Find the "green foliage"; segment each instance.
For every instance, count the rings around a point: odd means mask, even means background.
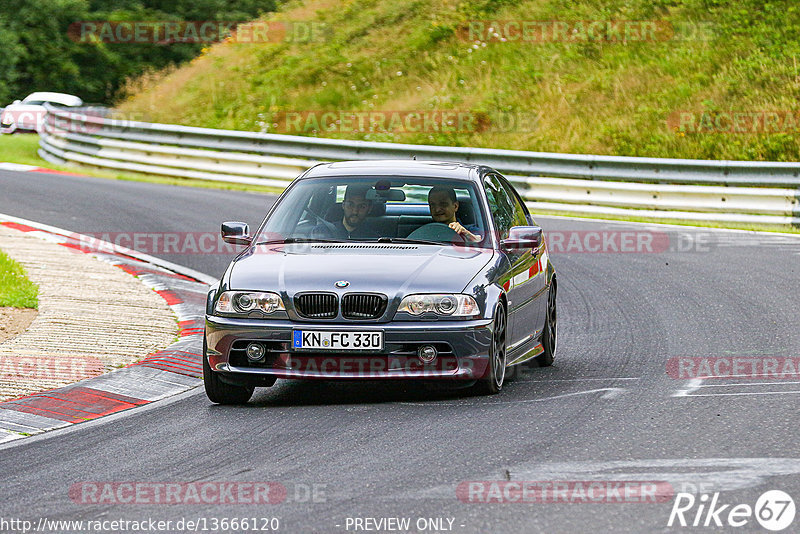
[[[127,79],[147,71],[185,62],[196,56],[203,47],[203,43],[174,43],[170,44],[82,42],[70,33],[70,24],[85,21],[247,21],[276,8],[273,0],[4,0],[0,4],[0,73],[0,106],[12,99],[22,98],[31,92],[47,90],[75,94],[91,103],[111,103]]]
[[[16,66],[23,51],[16,33],[5,31],[0,31],[0,49],[2,52],[0,55],[0,72],[4,73],[0,78],[0,102],[10,100],[14,92],[18,78],[18,74],[16,70]],[[7,18],[0,13],[0,28],[8,28],[8,23]]]
[[[297,1],[285,4],[282,15],[290,19],[298,15],[326,24],[333,30],[327,40],[306,44],[224,45],[191,63],[191,77],[180,71],[148,85],[123,106],[126,111],[140,112],[153,121],[201,126],[281,132],[270,117],[285,111],[318,111],[468,110],[474,113],[517,113],[536,117],[536,128],[516,131],[481,130],[472,132],[346,131],[293,133],[409,143],[464,145],[542,151],[662,157],[795,161],[800,155],[800,136],[796,130],[704,133],[677,131],[669,120],[677,112],[705,113],[772,112],[800,114],[800,7],[795,0],[584,0],[568,3],[556,0],[418,0],[405,3],[382,0],[343,1],[334,6],[319,0]],[[541,42],[499,41],[497,23],[515,21],[655,21],[667,31],[662,39],[615,42],[582,40],[576,36]],[[476,22],[495,30],[476,37],[469,24]]]
[[[38,308],[38,286],[30,281],[25,275],[23,268],[2,251],[0,251],[0,307],[33,308]]]

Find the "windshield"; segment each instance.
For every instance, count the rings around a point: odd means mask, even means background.
[[[256,243],[307,241],[415,242],[442,245],[462,245],[482,247],[490,244],[485,216],[474,185],[466,181],[413,177],[337,177],[302,180],[292,186],[265,222],[256,238]]]

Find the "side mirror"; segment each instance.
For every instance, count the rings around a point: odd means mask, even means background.
[[[249,227],[246,223],[240,222],[224,222],[221,226],[221,234],[223,241],[230,244],[243,245],[247,245],[251,244],[253,238],[249,234]]]
[[[537,249],[541,246],[542,240],[542,228],[538,226],[519,226],[510,228],[508,237],[501,242],[501,248],[505,250]]]
[[[11,104],[13,105],[20,104],[21,102],[21,100],[16,100]]]

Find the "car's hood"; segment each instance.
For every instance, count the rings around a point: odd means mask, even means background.
[[[290,296],[301,291],[364,292],[379,292],[391,297],[399,295],[420,292],[459,293],[492,258],[493,250],[446,246],[354,243],[356,244],[299,244],[255,247],[235,261],[229,272],[228,287],[232,289],[267,290],[285,292]],[[335,282],[344,280],[350,283],[346,289],[336,289]]]

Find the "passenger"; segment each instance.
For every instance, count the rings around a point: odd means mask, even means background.
[[[471,224],[465,225],[457,220],[457,213],[459,206],[455,192],[453,188],[448,186],[433,186],[428,193],[428,201],[431,215],[434,221],[438,223],[446,224],[457,233],[466,241],[473,242],[481,241],[483,237],[479,234],[480,229],[477,225]]]
[[[367,192],[372,188],[368,185],[351,184],[347,186],[342,205],[344,214],[341,220],[326,224],[320,221],[312,231],[312,236],[319,238],[326,237],[340,239],[373,239],[379,237],[375,231],[363,223],[372,208],[372,201],[366,199]]]

